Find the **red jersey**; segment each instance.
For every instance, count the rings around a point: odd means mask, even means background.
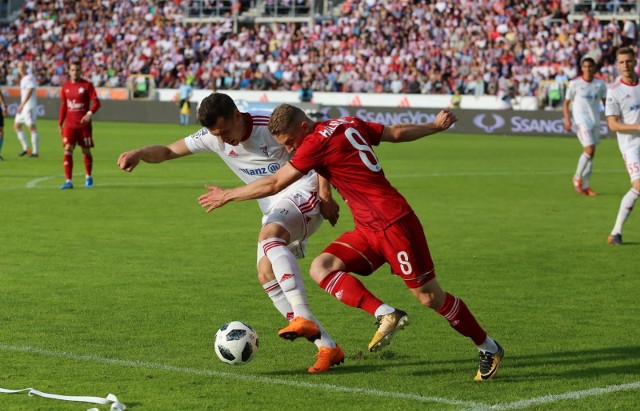
[[[60,94],[62,102],[59,115],[59,126],[66,122],[65,128],[70,127],[76,128],[86,126],[79,122],[86,114],[90,110],[94,113],[100,108],[100,102],[97,97],[95,89],[92,83],[82,78],[75,83],[68,81],[62,86]],[[90,109],[90,103],[92,104]]]
[[[316,127],[313,134],[307,135],[290,161],[291,165],[304,174],[312,169],[330,181],[345,200],[350,209],[357,227],[378,231],[384,229],[413,211],[405,199],[388,181],[372,147],[379,145],[384,125],[365,121],[351,116],[319,123]]]

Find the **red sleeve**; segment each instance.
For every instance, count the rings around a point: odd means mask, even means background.
[[[59,113],[59,124],[61,127],[64,123],[66,117],[67,111],[67,102],[65,90],[65,85],[63,85],[60,92],[61,101],[61,105]]]
[[[362,121],[361,123],[362,127],[361,126],[360,130],[365,132],[367,139],[371,145],[378,146],[380,143],[383,131],[385,126],[383,124],[371,122],[366,122]]]
[[[89,94],[91,102],[91,107],[90,111],[92,111],[92,113],[96,113],[99,109],[101,106],[101,104],[97,96],[96,90],[95,89],[92,83],[89,83]]]
[[[301,145],[297,149],[294,155],[290,160],[290,164],[299,171],[304,174],[308,173],[310,170],[314,169],[317,171],[323,167],[324,161],[324,154],[323,145],[318,144],[319,140],[315,134],[308,135]]]

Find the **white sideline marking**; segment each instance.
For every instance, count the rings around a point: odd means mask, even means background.
[[[39,182],[48,180],[56,178],[58,176],[46,176],[48,177],[43,177],[31,180],[26,184],[26,188],[35,188],[36,186]]]
[[[132,361],[101,357],[90,355],[81,355],[70,353],[45,350],[32,347],[20,347],[0,344],[0,350],[37,354],[51,357],[68,358],[74,360],[93,362],[140,368],[149,368],[164,371],[169,371],[195,375],[201,375],[222,378],[241,380],[254,381],[269,384],[283,385],[330,391],[352,393],[399,399],[411,400],[426,403],[436,403],[476,408],[485,408],[489,405],[474,402],[452,399],[378,390],[367,388],[349,387],[315,382],[311,383],[295,380],[290,380],[257,376],[248,374],[238,374],[201,369],[174,366],[158,363],[142,361]]]
[[[482,172],[478,171],[470,172],[461,172],[457,173],[453,172],[440,173],[394,174],[388,174],[387,177],[392,178],[414,178],[437,177],[457,177],[480,176],[515,176],[538,175],[561,175],[565,174],[571,176],[573,175],[573,171],[567,171],[562,171],[496,171]],[[117,187],[140,186],[160,186],[190,183],[202,182],[202,180],[191,180],[169,181],[163,180],[158,182],[135,183],[127,184],[100,184],[101,187]],[[26,184],[26,188],[36,188],[39,182],[61,177],[59,176],[49,176],[31,180]],[[235,180],[210,180],[206,184],[240,184]],[[624,174],[623,168],[619,169],[612,169],[596,170],[597,173],[617,173]],[[53,188],[48,186],[43,188]]]
[[[275,378],[262,377],[248,374],[237,374],[201,369],[182,367],[143,361],[132,361],[100,357],[91,355],[81,355],[70,353],[45,350],[32,347],[22,347],[0,344],[0,350],[35,354],[52,357],[67,358],[74,360],[118,365],[139,368],[149,368],[164,371],[169,371],[195,375],[199,375],[240,380],[254,381],[271,384],[292,386],[333,391],[377,396],[382,397],[403,399],[426,403],[435,403],[464,406],[463,411],[512,410],[526,408],[536,405],[547,404],[570,399],[577,400],[610,393],[640,389],[640,381],[629,383],[585,390],[543,396],[507,403],[499,403],[492,405],[468,401],[396,392],[392,392],[366,388],[348,387],[322,383],[309,383],[298,381]]]
[[[590,397],[621,391],[635,390],[640,388],[640,381],[631,383],[623,384],[585,390],[552,395],[546,395],[525,400],[521,400],[509,403],[498,403],[494,405],[482,405],[463,411],[500,410],[512,410],[526,408],[536,405],[546,404],[564,400],[573,399],[577,400]]]

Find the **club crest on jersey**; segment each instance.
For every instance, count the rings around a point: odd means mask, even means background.
[[[263,145],[258,148],[263,152],[264,155],[268,157],[268,149],[267,145]]]

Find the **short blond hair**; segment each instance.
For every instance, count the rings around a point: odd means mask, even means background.
[[[268,127],[269,132],[273,135],[276,136],[288,131],[294,123],[306,120],[306,115],[304,111],[299,108],[289,104],[281,104],[275,109],[271,115]]]

